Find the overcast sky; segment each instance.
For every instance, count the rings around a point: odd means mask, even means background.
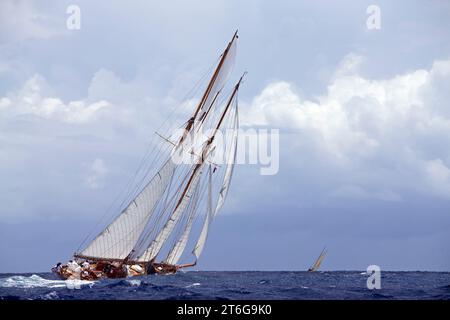
[[[43,1],[16,1],[2,0],[0,7],[0,272],[46,272],[56,262],[69,258],[134,172],[153,133],[167,110],[183,102],[183,97],[215,62],[237,28],[240,34],[234,80],[246,69],[249,73],[240,92],[241,122],[244,128],[280,128],[280,169],[277,175],[261,176],[258,165],[238,165],[227,203],[215,221],[198,270],[306,270],[325,245],[329,253],[322,266],[328,270],[363,270],[375,263],[383,270],[450,270],[450,34],[450,3],[443,1],[186,1]],[[68,30],[66,8],[76,3],[81,10],[81,30]],[[366,9],[371,3],[380,7],[381,28],[368,30]]]

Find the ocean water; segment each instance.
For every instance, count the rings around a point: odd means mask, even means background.
[[[108,279],[96,282],[82,281],[68,281],[58,280],[52,273],[24,274],[0,274],[0,300],[17,299],[71,300],[76,299],[192,299],[244,299],[406,299],[441,299],[450,300],[450,272],[381,272],[381,289],[368,290],[367,283],[368,275],[363,272],[318,272],[314,273],[302,272],[206,272],[187,271],[173,275],[159,276],[147,276],[116,280]]]

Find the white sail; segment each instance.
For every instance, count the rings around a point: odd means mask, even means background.
[[[322,262],[325,257],[325,256],[327,252],[325,248],[324,248],[319,256],[313,265],[310,269],[310,271],[317,271],[319,269]]]
[[[187,224],[181,236],[172,249],[168,255],[164,262],[170,264],[176,264],[179,260],[184,251],[185,248],[187,244],[192,227],[194,219],[194,215],[193,214],[189,216]]]
[[[222,186],[219,193],[219,197],[214,212],[212,209],[212,205],[206,215],[204,223],[195,247],[194,248],[193,253],[197,259],[198,259],[202,252],[207,239],[210,224],[215,216],[222,207],[225,201],[229,188],[231,181],[235,163],[236,157],[237,146],[238,132],[238,114],[236,110],[234,126],[235,130],[233,132],[232,143],[230,147],[231,152],[228,158],[228,163],[226,169]]]
[[[189,202],[194,190],[195,190],[197,184],[202,173],[201,166],[199,169],[193,172],[193,176],[191,182],[188,187],[183,197],[166,223],[160,231],[157,236],[152,242],[148,248],[138,259],[138,261],[149,261],[156,257],[164,244],[172,232]]]
[[[165,261],[166,263],[173,264],[177,263],[181,257],[185,249],[188,242],[190,233],[193,225],[195,214],[190,214],[186,225],[184,230],[182,234],[172,249],[169,253]],[[208,173],[208,199],[207,203],[208,207],[207,210],[210,211],[211,205],[212,193],[211,189],[212,183],[212,173],[211,166],[209,166]],[[193,207],[193,211],[197,209],[195,204]]]
[[[210,169],[209,174],[208,196],[207,209],[207,210],[204,224],[198,240],[196,245],[192,253],[195,255],[196,259],[199,257],[205,245],[208,232],[209,225],[212,218],[213,211],[212,208],[212,174]]]
[[[194,220],[195,215],[196,205],[193,205],[192,212],[189,214],[187,222],[182,234],[167,256],[164,262],[170,264],[175,265],[179,260],[184,251],[189,239],[189,237],[192,227]]]
[[[220,69],[218,71],[217,75],[205,100],[202,106],[202,110],[205,111],[208,109],[218,93],[222,90],[226,83],[234,67],[237,47],[237,42],[236,38],[233,38],[232,42],[228,50],[224,59]]]
[[[175,163],[169,158],[144,188],[130,204],[123,210],[121,214],[96,237],[79,255],[89,257],[113,259],[122,259],[126,258],[133,248],[145,226],[155,206],[165,190],[175,169]]]
[[[225,173],[223,182],[222,187],[219,192],[219,196],[215,211],[213,216],[215,216],[222,207],[224,203],[229,190],[230,185],[234,169],[234,165],[236,161],[237,148],[238,132],[237,127],[238,129],[238,115],[237,110],[235,116],[234,122],[235,121],[234,127],[235,129],[233,132],[232,143],[230,147],[231,152],[228,158],[228,162]]]

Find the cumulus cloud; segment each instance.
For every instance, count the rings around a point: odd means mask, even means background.
[[[101,100],[91,103],[81,100],[64,103],[60,98],[52,96],[50,87],[42,76],[36,74],[27,81],[19,92],[12,92],[9,96],[0,98],[0,108],[3,112],[3,116],[16,117],[22,115],[32,115],[48,119],[55,119],[69,123],[82,123],[95,120],[101,111],[109,106],[108,102]]]
[[[271,83],[252,101],[244,115],[243,123],[247,125],[262,125],[283,128],[296,134],[286,140],[296,145],[295,155],[297,159],[309,159],[312,163],[317,160],[326,161],[331,165],[327,172],[316,171],[318,176],[335,175],[337,180],[328,186],[331,196],[371,197],[386,200],[399,200],[403,191],[450,198],[450,178],[449,174],[450,158],[450,151],[447,147],[450,141],[450,108],[448,104],[450,83],[450,60],[435,61],[429,70],[420,69],[385,79],[369,79],[359,74],[359,67],[365,60],[357,55],[351,54],[344,59],[327,87],[326,93],[313,99],[303,99],[292,83],[280,81]],[[303,171],[300,165],[296,170]]]
[[[374,80],[362,76],[359,68],[364,62],[364,58],[350,54],[340,63],[323,95],[307,99],[300,94],[294,84],[283,81],[270,83],[249,102],[241,104],[242,125],[247,126],[267,126],[281,129],[280,150],[280,178],[274,177],[270,185],[276,185],[276,196],[286,202],[290,192],[301,190],[302,197],[295,201],[305,201],[310,193],[320,200],[326,198],[345,201],[374,199],[378,201],[401,202],[410,194],[450,198],[450,153],[446,147],[450,138],[450,113],[446,104],[450,79],[450,60],[436,61],[428,70],[418,69],[391,78]],[[37,74],[31,77],[19,89],[0,96],[0,173],[5,177],[14,175],[15,179],[12,185],[2,185],[3,199],[15,215],[32,210],[21,197],[12,195],[12,190],[20,190],[29,181],[49,183],[46,193],[60,185],[67,185],[66,194],[79,193],[84,189],[101,189],[112,182],[112,176],[122,181],[135,168],[130,155],[138,160],[148,142],[149,137],[170,109],[168,105],[176,105],[178,101],[169,96],[153,96],[146,93],[150,85],[138,79],[125,81],[111,71],[102,68],[93,75],[85,98],[72,101],[61,98],[43,76]],[[254,180],[236,175],[236,187],[238,197],[253,197]],[[31,188],[15,194],[42,198]],[[230,202],[243,203],[231,197]],[[269,182],[261,181],[261,186]]]
[[[54,86],[40,74],[33,75],[18,88],[0,96],[0,174],[3,183],[0,184],[0,201],[5,205],[0,212],[0,221],[20,221],[35,217],[50,215],[56,212],[72,212],[76,199],[93,210],[98,205],[96,213],[111,202],[111,197],[116,196],[123,184],[136,167],[140,158],[148,146],[154,132],[171,109],[178,101],[170,96],[160,97],[148,94],[148,83],[137,79],[125,81],[113,72],[105,69],[101,69],[94,73],[89,84],[86,97],[75,100],[65,99],[59,96]],[[97,190],[95,200],[89,199],[92,189]],[[167,120],[167,126],[174,124]]]

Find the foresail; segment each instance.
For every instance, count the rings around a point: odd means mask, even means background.
[[[126,258],[133,248],[144,228],[155,207],[165,190],[175,169],[175,163],[169,158],[134,200],[123,210],[121,214],[96,237],[79,255],[91,257],[114,259],[122,259]]]

